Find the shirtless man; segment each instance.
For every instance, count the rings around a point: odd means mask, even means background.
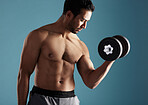
[[[77,97],[74,93],[75,85],[73,75],[75,64],[77,64],[77,68],[86,86],[92,89],[94,89],[102,80],[105,77],[114,61],[105,61],[99,68],[95,69],[92,62],[91,62],[88,49],[84,43],[80,40],[76,34],[83,29],[85,29],[88,21],[89,21],[94,10],[94,6],[90,0],[66,0],[64,6],[64,10],[62,15],[55,23],[49,24],[33,31],[29,33],[25,40],[21,57],[20,67],[18,75],[17,88],[18,101],[18,105],[26,105],[27,101],[28,94],[29,88],[29,80],[31,75],[35,70],[34,86],[30,94],[29,105],[79,105],[79,101]]]

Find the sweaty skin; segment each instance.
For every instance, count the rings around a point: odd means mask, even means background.
[[[24,105],[26,104],[29,88],[29,80],[31,75],[35,70],[35,76],[34,83],[35,81],[35,86],[45,89],[51,90],[66,91],[70,91],[75,89],[75,85],[73,75],[75,64],[77,64],[77,67],[80,74],[83,80],[86,85],[87,86],[92,89],[96,87],[102,80],[105,77],[114,61],[110,62],[106,61],[99,67],[95,70],[89,56],[89,52],[88,49],[84,43],[77,37],[76,33],[86,28],[87,21],[89,21],[93,12],[86,10],[83,9],[79,15],[74,18],[73,14],[69,10],[65,15],[61,16],[59,20],[55,23],[44,26],[31,32],[30,33],[26,38],[24,42],[23,51],[22,51],[20,67],[18,77],[17,87],[18,97],[18,105]]]

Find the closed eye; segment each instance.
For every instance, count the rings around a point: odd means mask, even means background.
[[[82,19],[79,21],[83,22],[86,20]]]

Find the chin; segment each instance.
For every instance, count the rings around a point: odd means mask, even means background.
[[[75,30],[71,30],[72,33],[76,34],[80,31],[76,29]]]

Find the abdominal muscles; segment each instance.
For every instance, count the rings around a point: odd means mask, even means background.
[[[75,86],[73,75],[74,69],[74,65],[76,64],[72,64],[66,61],[61,59],[61,60],[54,61],[52,60],[44,60],[46,59],[42,60],[40,58],[40,60],[36,66],[35,71],[35,86],[37,86],[44,89],[50,90],[65,91],[69,91],[74,90]]]

